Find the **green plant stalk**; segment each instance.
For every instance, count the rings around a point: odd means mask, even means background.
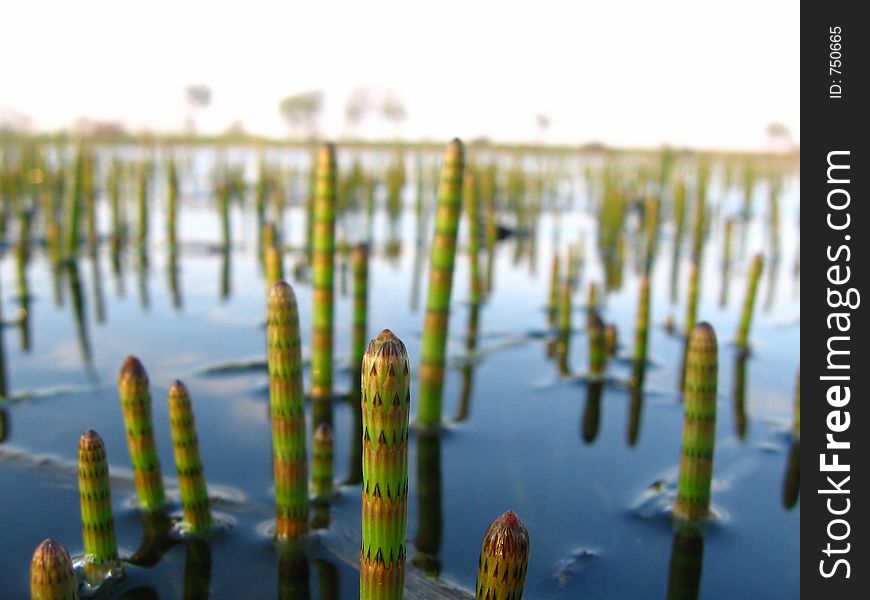
[[[679,180],[674,189],[674,201],[675,245],[681,242],[685,227],[685,212],[686,190],[685,183]]]
[[[590,283],[587,289],[587,312],[589,316],[596,312],[597,308],[598,300],[598,286],[594,283]]]
[[[279,549],[278,580],[278,600],[297,600],[310,598],[310,570],[308,558],[299,544],[290,544]]]
[[[648,349],[650,306],[650,286],[649,277],[645,275],[641,278],[638,296],[638,307],[635,321],[633,367],[633,372],[631,380],[632,387],[643,388]]]
[[[210,594],[212,557],[208,543],[205,539],[193,538],[186,543],[183,579],[183,600],[208,600]]]
[[[367,347],[362,363],[363,465],[362,510],[362,543],[360,555],[360,600],[382,600],[402,598],[405,566],[408,487],[408,452],[410,397],[410,371],[407,352],[401,340],[388,330],[383,330]]]
[[[36,549],[32,558],[30,572],[30,580],[31,600],[79,600],[78,587],[69,554],[63,545],[51,539],[45,539]]]
[[[704,236],[706,225],[706,199],[699,188],[695,203],[694,225],[692,241],[692,259],[700,264],[705,236]]]
[[[779,251],[779,196],[781,192],[781,183],[777,180],[770,182],[769,199],[769,213],[768,220],[770,224],[770,241],[772,253],[775,257]]]
[[[747,364],[748,354],[739,351],[736,356],[736,362],[734,372],[734,378],[733,391],[734,419],[737,436],[740,440],[745,440],[747,435],[748,423],[746,409],[746,398]]]
[[[329,399],[332,393],[332,363],[333,347],[335,230],[336,176],[337,171],[335,149],[332,144],[324,144],[318,150],[315,172],[315,182],[312,258],[313,318],[311,369],[312,387],[312,397],[315,401]]]
[[[609,358],[615,356],[618,348],[618,331],[615,324],[610,323],[605,326],[605,343],[606,353]]]
[[[697,322],[699,291],[700,268],[698,262],[692,262],[690,268],[689,281],[689,285],[684,332],[686,336],[689,336]]]
[[[588,327],[589,376],[594,379],[599,379],[603,377],[606,366],[607,358],[607,351],[605,335],[605,326],[599,315],[595,311],[589,316]]]
[[[352,251],[351,258],[353,277],[353,325],[351,341],[351,359],[354,370],[358,370],[366,347],[367,314],[368,310],[368,245],[359,243]]]
[[[442,397],[450,302],[456,247],[456,241],[462,204],[464,161],[464,147],[458,139],[454,139],[447,147],[443,159],[434,234],[430,259],[430,274],[421,350],[420,391],[417,421],[424,428],[437,428],[440,424],[442,409]]]
[[[572,308],[571,303],[571,298],[573,289],[569,281],[564,281],[560,284],[559,317],[559,321],[557,335],[554,346],[558,369],[560,374],[567,377],[570,373],[568,362],[570,346]]]
[[[117,158],[113,158],[108,174],[107,185],[107,189],[112,227],[112,238],[115,243],[120,243],[124,236],[122,211],[121,204],[121,189],[123,177],[123,170],[120,162]]]
[[[137,203],[138,213],[138,234],[137,241],[139,245],[143,246],[147,244],[148,232],[148,184],[149,166],[146,164],[141,164],[139,171]]]
[[[748,348],[748,340],[750,327],[754,308],[758,285],[763,269],[763,259],[762,255],[758,254],[753,259],[750,269],[748,284],[737,335],[737,346],[745,352]]]
[[[359,382],[361,378],[361,363],[366,345],[367,317],[368,247],[364,242],[354,247],[351,253],[351,261],[353,276],[353,314],[351,344],[351,382]],[[348,399],[352,412],[353,419],[352,428],[352,439],[360,440],[362,436],[361,392],[359,385],[352,385]],[[355,443],[350,445],[349,473],[344,483],[348,485],[362,483],[362,444]]]
[[[673,514],[679,518],[692,521],[707,517],[709,510],[715,439],[717,374],[718,368],[716,335],[712,327],[703,321],[692,330],[688,343],[684,392],[685,410],[677,498]]]
[[[475,366],[472,361],[468,361],[461,369],[462,375],[462,384],[460,392],[460,399],[456,416],[454,421],[461,422],[467,419],[469,414],[472,394],[474,370]],[[469,308],[469,317],[467,322],[465,348],[467,355],[474,356],[477,344],[481,304],[472,304]]]
[[[338,568],[328,559],[316,559],[312,561],[317,580],[317,584],[319,595],[319,600],[339,600],[339,581],[340,581]]]
[[[728,301],[728,297],[730,277],[730,272],[732,264],[732,245],[734,220],[730,218],[725,221],[725,225],[723,245],[722,285],[720,296],[720,307],[725,307]]]
[[[757,175],[755,170],[751,162],[747,162],[743,174],[742,189],[743,187],[743,201],[742,205],[741,216],[744,222],[748,222],[752,215],[752,202]]]
[[[479,258],[480,222],[479,209],[479,201],[477,189],[477,182],[471,170],[465,174],[464,183],[464,199],[466,210],[466,217],[468,221],[468,250],[469,256],[470,300],[471,304],[479,304],[482,299],[482,292],[483,282],[481,276]]]
[[[276,502],[276,537],[280,540],[295,539],[306,533],[308,527],[307,461],[300,333],[297,305],[294,292],[285,281],[278,281],[273,286],[268,299],[267,324],[267,339],[273,462]]]
[[[231,239],[230,218],[229,213],[231,196],[230,183],[226,181],[222,181],[217,184],[216,191],[217,206],[221,225],[221,243],[225,249],[230,247],[231,243]]]
[[[441,443],[440,432],[425,432],[417,438],[417,480],[415,488],[417,493],[418,519],[414,541],[416,551],[412,561],[414,565],[430,577],[439,577],[441,570],[441,563],[439,556],[443,534],[443,517]]]
[[[601,418],[601,400],[603,393],[603,382],[600,378],[587,382],[587,396],[581,423],[581,437],[586,444],[590,444],[594,442],[598,434]]]
[[[725,221],[724,227],[723,246],[723,261],[724,265],[730,265],[732,261],[733,232],[734,218],[730,218]]]
[[[312,444],[312,460],[311,489],[313,496],[317,499],[326,499],[333,493],[333,460],[334,446],[332,428],[326,423],[321,423],[315,431]]]
[[[496,206],[496,167],[493,163],[489,168],[483,171],[483,177],[481,183],[481,194],[485,207],[485,234],[487,254],[487,260],[485,288],[487,295],[492,294],[494,282],[494,274],[495,246],[497,239]]]
[[[177,242],[177,210],[178,188],[178,178],[176,166],[174,159],[170,157],[167,168],[167,192],[168,196],[167,213],[167,238],[170,246],[175,246]]]
[[[636,446],[639,437],[644,398],[642,387],[632,386],[629,390],[630,401],[629,412],[629,417],[627,431],[627,442],[630,447]]]
[[[484,536],[478,566],[478,571],[475,589],[477,600],[521,600],[527,571],[530,547],[529,533],[520,518],[512,511],[508,511],[491,523]]]
[[[199,449],[194,417],[189,394],[183,383],[175,381],[169,390],[168,399],[170,427],[181,498],[184,525],[190,533],[199,534],[208,531],[212,521],[208,494]]]
[[[698,600],[703,561],[704,542],[698,527],[694,522],[684,522],[678,524],[673,541],[669,570],[667,596],[667,600]]]
[[[559,331],[564,334],[568,334],[572,326],[572,285],[567,281],[563,281],[560,286],[559,315]]]
[[[790,451],[783,485],[782,498],[783,506],[789,510],[795,506],[799,497],[800,485],[800,441],[798,437],[792,444]]]
[[[255,190],[255,213],[257,217],[257,224],[262,225],[265,219],[266,201],[269,191],[269,171],[264,157],[261,152],[258,162],[258,177]]]
[[[647,198],[645,209],[645,231],[647,244],[646,248],[645,271],[647,275],[651,274],[654,262],[658,240],[658,233],[660,206],[660,200],[655,197]]]
[[[118,382],[118,389],[125,426],[129,451],[134,473],[134,480],[140,505],[146,512],[157,511],[164,502],[164,490],[159,461],[154,440],[149,383],[146,371],[137,358],[130,356],[123,363]]]
[[[92,152],[87,152],[84,156],[81,164],[83,171],[81,176],[82,186],[81,190],[85,211],[86,229],[88,244],[93,245],[97,244],[96,201],[96,196],[94,188],[94,166],[95,160]]]
[[[800,439],[800,372],[799,368],[796,375],[795,388],[794,411],[793,435],[796,439]]]
[[[66,239],[66,258],[74,257],[77,251],[79,243],[81,214],[82,210],[80,197],[79,193],[81,176],[81,151],[79,151],[75,163],[72,167],[72,178],[68,173],[66,178],[68,182],[72,180],[72,186],[68,183],[64,186],[64,216],[66,225],[65,229]]]
[[[267,290],[271,289],[274,284],[284,278],[283,267],[283,262],[281,254],[274,244],[270,244],[264,248],[265,264],[265,275],[267,286]]]
[[[88,430],[80,437],[78,452],[78,478],[83,536],[83,551],[86,563],[85,572],[89,581],[93,583],[100,582],[110,570],[120,566],[117,549],[112,508],[109,473],[104,444],[102,438],[94,430]]]
[[[167,261],[166,265],[168,281],[172,305],[175,310],[179,310],[182,306],[182,298],[179,283],[178,253],[176,248],[170,247],[168,253]]]
[[[549,292],[548,311],[548,319],[551,325],[555,324],[557,314],[559,314],[560,302],[560,290],[559,286],[560,274],[560,261],[558,252],[555,252],[551,264],[551,272]]]

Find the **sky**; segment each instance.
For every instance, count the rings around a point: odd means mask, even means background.
[[[26,114],[38,129],[58,129],[79,118],[120,121],[132,129],[182,130],[189,114],[184,89],[193,82],[210,86],[213,102],[195,115],[200,132],[219,133],[238,120],[248,132],[280,137],[290,133],[276,109],[281,97],[313,89],[323,90],[325,100],[320,131],[330,138],[349,133],[343,112],[351,91],[365,85],[393,92],[405,105],[408,117],[398,126],[371,119],[355,132],[366,136],[444,139],[454,137],[578,144],[596,141],[618,146],[659,146],[663,144],[726,149],[765,149],[771,145],[765,130],[771,122],[783,123],[800,142],[799,4],[782,0],[713,2],[676,0],[636,1],[632,0],[503,2],[386,0],[282,2],[202,2],[194,0],[102,1],[0,0],[2,75],[0,82],[0,114]],[[546,114],[552,124],[542,132],[535,121],[538,114]]]

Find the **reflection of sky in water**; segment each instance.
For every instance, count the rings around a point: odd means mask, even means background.
[[[586,260],[575,312],[569,364],[577,373],[586,369],[587,341],[582,329],[586,284],[603,276],[595,251],[595,221],[571,212],[556,225],[550,214],[539,219],[535,264],[514,264],[515,240],[500,243],[495,264],[495,295],[483,306],[469,420],[449,427],[441,440],[442,534],[439,556],[444,577],[471,589],[481,537],[489,522],[509,507],[519,513],[532,534],[532,557],[526,589],[528,597],[658,597],[665,594],[673,536],[666,518],[641,518],[632,508],[651,483],[676,477],[683,411],[674,394],[683,342],[661,328],[667,314],[683,321],[688,280],[688,238],[683,245],[677,304],[670,304],[672,226],[663,226],[653,281],[650,368],[637,445],[626,445],[630,400],[627,391],[613,384],[604,389],[597,437],[588,446],[579,433],[587,401],[583,383],[557,380],[555,364],[546,357],[545,339],[523,336],[546,329],[545,301],[555,237],[561,247],[586,235]],[[11,433],[5,446],[74,459],[77,436],[89,426],[102,432],[112,464],[125,468],[127,456],[114,383],[125,355],[139,355],[151,375],[158,444],[165,475],[174,475],[165,404],[165,390],[174,378],[184,378],[193,397],[207,478],[212,483],[240,488],[250,496],[250,508],[237,511],[238,528],[212,541],[212,578],[216,597],[254,588],[269,596],[277,583],[276,558],[255,530],[271,513],[271,475],[265,374],[254,372],[208,377],[194,375],[205,365],[264,356],[264,284],[257,264],[254,214],[234,209],[229,298],[219,298],[223,254],[205,247],[219,238],[219,221],[204,192],[191,193],[189,176],[183,186],[178,272],[182,309],[173,310],[159,203],[154,201],[144,309],[135,252],[127,249],[120,281],[113,274],[107,245],[96,255],[106,319],[96,322],[95,266],[85,254],[78,263],[93,369],[84,369],[66,281],[63,307],[54,306],[51,274],[43,252],[35,250],[29,267],[31,351],[23,354],[14,324],[2,331],[10,392],[95,384],[93,389],[6,406]],[[720,308],[722,215],[737,213],[741,201],[737,191],[720,198],[718,178],[709,188],[713,225],[705,251],[698,316],[715,326],[720,345],[719,404],[714,503],[725,519],[706,532],[701,590],[703,598],[791,598],[798,588],[799,509],[786,513],[780,501],[789,446],[783,433],[790,425],[794,376],[798,363],[800,303],[792,272],[797,245],[798,186],[789,180],[780,208],[780,258],[771,306],[769,270],[762,275],[751,338],[754,351],[746,366],[747,437],[739,440],[733,404],[736,354],[733,346],[750,257],[766,243],[767,188],[756,187],[755,219],[742,249],[739,228],[735,233],[728,305]],[[17,565],[0,579],[7,589],[23,590],[26,559],[39,541],[50,534],[75,551],[80,548],[75,484],[70,477],[47,474],[11,460],[1,460],[0,511],[17,515],[0,556],[6,565]],[[407,208],[400,218],[401,254],[393,260],[383,253],[390,226],[386,213],[376,215],[374,257],[370,266],[369,334],[388,326],[405,340],[415,366],[419,352],[426,274],[423,268],[416,312],[410,309],[414,285],[416,228],[410,182]],[[622,289],[607,296],[603,317],[618,326],[622,358],[630,357],[638,283],[633,243],[628,240]],[[450,350],[462,355],[468,311],[467,261],[463,255],[456,264]],[[170,598],[183,578],[184,548],[175,547],[152,574],[135,570],[130,579],[156,586]],[[336,293],[336,389],[348,389],[350,298]],[[139,543],[140,523],[123,505],[132,488],[113,486],[121,546],[133,550]],[[345,404],[335,406],[337,479],[348,472],[351,411]],[[14,256],[7,252],[1,263],[3,318],[13,320],[17,306]],[[285,212],[285,242],[299,248],[304,238],[304,210],[294,207]],[[456,415],[463,376],[452,368],[445,382],[444,417]],[[412,445],[409,538],[413,542],[418,528],[417,447]],[[358,531],[358,488],[344,488],[336,511]],[[305,353],[310,339],[311,287],[296,283]],[[197,155],[198,190],[204,189],[209,163]],[[342,566],[342,590],[355,590],[355,573]],[[627,362],[610,365],[611,375],[627,377]],[[287,275],[302,256],[294,253],[284,260]],[[577,184],[580,206],[588,208],[584,185]],[[254,176],[253,155],[246,155],[249,178]],[[336,267],[336,290],[341,289],[341,262]],[[100,214],[101,231],[108,229],[108,214]],[[582,548],[594,554],[571,561]],[[418,551],[409,543],[409,562]]]

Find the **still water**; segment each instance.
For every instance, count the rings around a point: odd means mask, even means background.
[[[666,197],[651,278],[650,362],[642,395],[627,388],[643,246],[632,241],[643,229],[638,215],[627,216],[620,282],[605,292],[605,272],[598,249],[601,157],[528,159],[522,165],[532,171],[552,167],[554,182],[534,200],[540,210],[519,217],[511,201],[498,201],[498,221],[525,231],[501,239],[483,261],[491,286],[478,310],[475,349],[468,348],[469,325],[473,326],[464,224],[454,277],[442,436],[422,447],[412,435],[408,530],[408,569],[473,591],[482,535],[491,521],[509,508],[519,514],[531,534],[531,554],[524,598],[797,598],[800,506],[791,488],[799,474],[788,466],[800,450],[791,437],[795,375],[799,366],[799,189],[795,165],[782,172],[777,248],[772,248],[768,181],[760,179],[752,190],[751,217],[735,226],[731,267],[723,270],[724,219],[740,213],[743,200],[739,186],[728,183],[722,161],[712,161],[698,316],[715,326],[719,342],[718,414],[712,500],[714,516],[697,539],[675,535],[670,510],[676,491],[683,413],[679,389],[691,243],[686,238],[674,261],[675,229]],[[75,462],[78,437],[87,429],[96,429],[107,443],[118,543],[122,556],[137,556],[125,579],[104,593],[111,598],[204,598],[355,598],[358,594],[360,484],[342,484],[353,471],[353,412],[345,400],[350,387],[351,279],[346,255],[337,259],[335,337],[336,399],[333,405],[337,494],[305,548],[304,556],[280,557],[266,531],[274,512],[264,331],[266,286],[258,252],[258,222],[251,200],[257,173],[256,150],[177,149],[181,185],[177,253],[167,252],[162,167],[151,180],[148,242],[114,251],[107,239],[111,224],[104,189],[97,183],[98,244],[82,247],[74,264],[53,266],[36,225],[26,262],[16,257],[12,217],[0,253],[0,366],[7,398],[0,405],[0,538],[0,597],[27,598],[29,559],[40,540],[51,536],[77,555],[82,549]],[[176,378],[185,382],[192,396],[205,473],[221,525],[206,542],[153,542],[137,509],[115,380],[125,356],[138,356],[150,375],[157,446],[169,489],[175,480],[165,393]],[[368,336],[388,327],[406,342],[414,372],[419,358],[438,159],[424,155],[419,186],[416,157],[407,156],[408,177],[396,211],[379,186],[372,215],[351,211],[338,221],[338,237],[352,243],[370,238]],[[286,209],[278,226],[286,246],[285,271],[299,302],[304,359],[310,355],[311,294],[305,250],[308,154],[275,149],[266,156],[285,172]],[[552,356],[553,332],[546,309],[552,257],[579,243],[583,260],[576,283],[566,371]],[[621,340],[597,402],[584,377],[588,353],[584,322],[588,284],[598,284],[602,319],[616,325]],[[215,164],[237,165],[250,189],[230,207],[231,245],[225,250],[210,177]],[[743,360],[734,343],[752,255],[766,255],[751,334],[751,354]],[[358,157],[373,173],[382,173],[394,155],[338,153],[344,170]],[[117,153],[137,161],[145,150],[97,148],[98,174]],[[672,178],[692,181],[695,164],[690,156],[677,164]],[[641,158],[608,158],[633,177]],[[669,316],[676,322],[676,334],[663,326]]]

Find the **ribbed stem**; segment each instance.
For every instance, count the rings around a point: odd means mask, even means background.
[[[798,439],[800,438],[800,372],[799,368],[796,375],[795,386],[794,413],[793,436]]]
[[[638,296],[638,305],[635,323],[633,360],[633,371],[631,385],[637,388],[641,388],[644,382],[647,357],[650,307],[650,284],[648,276],[642,276]]]
[[[799,497],[800,487],[800,440],[796,439],[792,444],[790,451],[783,485],[782,498],[783,506],[787,509],[793,508],[796,504]]]
[[[209,501],[199,449],[194,417],[189,394],[183,383],[177,381],[170,387],[168,397],[170,426],[184,517],[184,524],[191,533],[198,534],[208,530],[211,524],[211,517]]]
[[[208,600],[210,595],[212,559],[210,548],[207,541],[202,539],[191,539],[186,543],[183,583],[183,600]]]
[[[739,351],[736,356],[736,361],[734,372],[733,398],[734,410],[734,419],[737,436],[741,440],[745,440],[747,433],[748,425],[746,409],[746,396],[747,366],[748,354]]]
[[[629,391],[630,400],[628,425],[627,430],[627,442],[630,447],[634,447],[638,441],[643,410],[643,388],[636,386],[632,386]]]
[[[594,442],[597,437],[600,426],[601,416],[601,401],[603,393],[603,383],[600,379],[587,382],[587,396],[581,423],[581,437],[586,444],[590,444]]]
[[[607,352],[605,336],[605,327],[603,321],[597,313],[594,312],[590,314],[588,321],[588,330],[589,374],[591,378],[599,378],[603,376],[605,370],[607,358]]]
[[[476,587],[476,600],[520,600],[522,597],[529,557],[530,544],[528,532],[520,518],[512,511],[508,511],[491,523],[484,536],[479,560]]]
[[[146,245],[148,234],[148,184],[149,166],[144,162],[140,167],[139,172],[137,201],[138,217],[138,234],[137,241],[139,245]]]
[[[676,516],[689,520],[694,520],[706,517],[709,510],[715,440],[717,375],[718,368],[716,335],[712,327],[703,321],[691,333],[688,343],[684,397],[685,409],[681,458],[679,470],[678,494],[674,512]]]
[[[318,149],[315,171],[315,187],[313,217],[312,264],[313,308],[312,353],[311,359],[312,395],[313,400],[329,399],[332,393],[333,315],[335,232],[336,177],[337,171],[335,149],[332,144],[324,144]]]
[[[145,369],[137,358],[129,356],[122,367],[118,382],[118,389],[125,426],[129,451],[134,473],[134,478],[140,505],[146,511],[156,511],[164,501],[164,488],[154,439],[151,409],[151,401],[148,378]]]
[[[78,248],[80,238],[81,204],[81,178],[83,155],[84,150],[80,148],[77,153],[74,163],[67,170],[67,175],[64,187],[64,209],[66,257],[70,258],[75,256]],[[73,173],[68,173],[71,168]]]
[[[307,532],[308,521],[307,465],[302,367],[299,322],[295,295],[291,287],[284,281],[278,281],[273,286],[268,298],[267,327],[268,361],[272,436],[273,464],[276,501],[276,536],[280,539],[295,539]]]
[[[176,166],[174,158],[170,157],[167,166],[167,238],[170,246],[175,246],[177,242],[177,211],[178,189],[178,179]]]
[[[732,262],[732,244],[734,219],[728,218],[725,223],[723,246],[722,283],[719,306],[724,307],[727,305],[729,293],[730,273]]]
[[[658,240],[658,229],[660,206],[660,200],[654,196],[646,200],[645,209],[645,232],[647,244],[646,248],[645,273],[648,277],[651,274],[656,252]]]
[[[555,324],[556,317],[559,311],[559,297],[560,261],[558,252],[554,252],[551,265],[551,271],[549,291],[549,298],[547,307],[548,311],[548,320],[551,325]]]
[[[692,332],[697,322],[700,270],[698,262],[692,262],[690,269],[689,286],[684,333],[687,337]]]
[[[464,183],[464,199],[468,224],[468,252],[469,256],[470,300],[471,304],[480,304],[482,297],[482,283],[479,260],[480,219],[479,212],[479,202],[477,190],[477,183],[474,175],[470,170],[465,174]]]
[[[275,283],[284,278],[283,267],[283,262],[281,254],[274,244],[269,244],[264,250],[265,275],[267,286],[267,290],[272,288]]]
[[[286,547],[282,547],[279,558],[278,573],[278,596],[279,600],[298,600],[310,598],[310,572],[309,561],[302,548],[295,544],[291,544]]]
[[[748,339],[758,285],[763,268],[763,259],[762,255],[758,254],[753,259],[750,269],[747,289],[739,325],[737,337],[737,346],[745,351],[748,347]]]
[[[366,346],[368,282],[368,245],[359,243],[353,250],[351,256],[353,276],[353,322],[351,352],[351,365],[358,365],[362,359]]]
[[[51,539],[45,539],[36,549],[32,558],[30,572],[30,580],[31,600],[79,600],[78,588],[70,557],[64,546]]]
[[[442,406],[442,394],[448,330],[448,323],[457,235],[461,210],[464,163],[464,147],[458,139],[454,139],[447,147],[443,160],[434,235],[430,259],[430,274],[421,350],[420,393],[417,420],[420,425],[434,429],[440,425]]]
[[[86,561],[85,573],[91,583],[98,583],[102,581],[109,570],[119,565],[113,517],[108,467],[103,439],[94,431],[90,429],[80,437],[78,452],[78,476],[83,536],[83,549]]]
[[[401,340],[388,330],[384,330],[368,344],[362,365],[363,464],[362,513],[362,545],[360,555],[360,600],[376,600],[401,599],[405,570],[408,479],[408,446],[410,395],[409,389],[410,375],[407,351]]]
[[[88,244],[92,246],[97,244],[96,197],[94,186],[94,172],[95,160],[92,153],[89,151],[84,154],[82,165],[81,184],[81,195],[84,203],[86,227],[86,232]]]
[[[587,291],[587,314],[591,315],[593,312],[597,311],[598,299],[598,288],[597,284],[593,282],[589,284]]]
[[[701,573],[703,561],[704,541],[697,526],[693,523],[682,523],[677,528],[673,541],[668,580],[667,600],[695,600],[699,599]]]
[[[327,423],[321,423],[316,429],[313,437],[311,487],[312,494],[318,499],[327,499],[333,491],[333,459],[334,445],[332,429]]]
[[[123,172],[121,164],[116,157],[112,162],[107,183],[112,227],[112,243],[114,247],[119,247],[126,234],[124,218],[121,201],[121,188],[123,176]]]

